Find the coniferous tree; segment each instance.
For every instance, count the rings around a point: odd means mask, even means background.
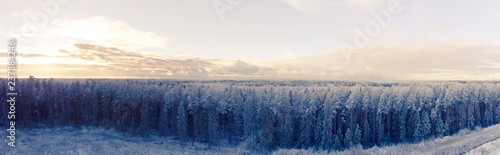
[[[371,137],[372,136],[370,136],[372,132],[371,131],[371,127],[369,123],[368,119],[365,119],[364,123],[363,127],[364,125],[363,135],[362,133],[363,139],[363,144],[369,144]]]
[[[324,111],[322,121],[323,119],[323,129],[321,142],[322,146],[323,149],[328,150],[330,149],[330,146],[332,146],[334,142],[333,139],[333,117],[336,113],[336,111],[332,107],[335,101],[335,95],[334,97],[331,93],[323,105],[323,107]]]
[[[353,144],[356,145],[360,144],[361,140],[362,134],[359,124],[356,124],[356,126],[354,134]]]
[[[497,123],[500,123],[500,104],[497,104],[496,110],[497,114],[496,112],[496,117]]]
[[[425,138],[429,136],[431,132],[431,124],[429,116],[426,110],[423,110],[422,119],[421,118],[422,124],[422,137]]]
[[[420,115],[420,110],[416,111],[418,112],[415,112],[414,118],[416,119],[414,119],[415,125],[414,132],[413,136],[416,141],[420,141],[424,137],[422,123]]]
[[[337,132],[335,136],[334,137],[334,147],[336,150],[340,150],[340,149],[342,146],[341,139],[343,139],[343,137],[341,131],[342,130],[337,130]]]
[[[307,148],[312,145],[313,126],[314,122],[313,124],[312,118],[313,116],[311,110],[307,109],[305,110],[305,114],[302,115],[301,128],[301,134],[300,141],[301,145],[303,148]]]
[[[257,130],[256,121],[256,106],[255,104],[257,99],[256,97],[255,90],[252,89],[247,96],[244,105],[244,118],[245,124],[244,129],[245,135],[249,138],[249,142],[248,146],[249,148],[253,148],[255,147],[257,142],[255,137],[256,135],[255,130]]]
[[[181,99],[177,112],[178,112],[177,117],[177,137],[182,145],[184,145],[187,140],[188,136],[188,126],[186,110],[184,101],[182,100]]]
[[[345,133],[344,145],[347,147],[351,147],[353,144],[353,138],[352,140],[353,134],[352,135],[351,130],[347,129]]]
[[[435,128],[435,134],[438,136],[443,136],[445,132],[445,128],[442,118],[441,120],[441,115],[439,114],[438,113],[435,109],[432,109],[431,115],[431,119],[434,124]]]
[[[473,128],[475,125],[474,108],[474,107],[473,103],[469,103],[471,104],[468,104],[467,113],[467,124],[469,129],[473,129]]]
[[[150,104],[151,104],[148,97],[145,95],[149,95],[148,94],[147,92],[142,94],[140,98],[141,101],[140,106],[141,104],[140,111],[140,116],[141,120],[140,123],[141,129],[140,131],[142,136],[146,136],[150,133],[149,132],[151,125],[150,111],[151,112],[153,110]]]
[[[283,148],[309,148],[329,150],[333,149],[340,150],[359,144],[364,146],[381,145],[402,142],[409,138],[419,141],[429,137],[451,135],[463,128],[472,129],[476,126],[486,126],[500,122],[499,86],[495,83],[457,82],[428,82],[377,84],[314,82],[252,82],[226,81],[216,82],[133,80],[76,80],[72,81],[42,80],[33,77],[20,80],[19,95],[19,106],[20,128],[36,128],[40,124],[46,124],[46,127],[62,127],[101,126],[144,136],[158,133],[167,137],[173,135],[184,145],[187,141],[208,143],[209,147],[226,143],[235,145],[246,138],[249,149],[264,148],[268,149]],[[0,114],[8,113],[8,105],[0,104]],[[0,116],[0,121],[6,121],[5,116]],[[0,97],[5,103],[6,97]]]

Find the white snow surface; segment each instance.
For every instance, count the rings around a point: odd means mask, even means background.
[[[500,155],[500,138],[498,139],[497,139],[488,143],[482,145],[474,149],[470,150],[467,154],[468,155],[480,155],[489,154]]]
[[[313,149],[303,150],[305,149],[281,149],[273,152],[273,155],[291,155],[314,154],[345,154],[368,155],[374,154],[379,155],[379,154],[406,155],[444,155],[467,154],[480,155],[491,154],[500,155],[500,124],[498,124],[484,129],[478,128],[472,131],[465,129],[454,135],[438,138],[430,139],[420,143],[409,144],[409,143],[380,147],[374,147],[367,149],[363,149],[359,146],[346,150],[338,152],[334,151],[327,152],[322,150],[316,151]]]
[[[120,132],[113,130],[108,130],[101,128],[90,128],[84,127],[81,129],[72,128],[54,129],[34,129],[30,131],[17,131],[16,148],[13,148],[7,145],[8,139],[3,139],[4,144],[0,145],[0,154],[79,154],[83,155],[92,154],[117,154],[121,155],[134,154],[242,154],[260,154],[257,152],[247,150],[244,142],[237,146],[222,145],[221,147],[213,146],[209,150],[207,144],[196,142],[194,147],[191,146],[192,142],[187,142],[183,148],[178,141],[171,137],[165,143],[165,137],[152,135],[147,137],[124,135]],[[430,139],[421,143],[407,144],[399,144],[388,146],[363,149],[360,147],[355,147],[348,150],[338,152],[332,151],[328,153],[333,154],[407,154],[411,155],[424,154],[468,154],[472,155],[495,154],[500,154],[500,124],[482,129],[479,128],[473,131],[465,129],[454,135],[441,138]],[[312,149],[307,150],[301,149],[279,149],[271,154],[278,155],[326,154],[329,152],[320,150],[316,151]],[[6,137],[6,132],[2,132],[2,137]]]
[[[124,135],[120,132],[113,130],[108,130],[101,128],[88,128],[84,127],[81,129],[69,128],[71,129],[63,128],[62,130],[56,129],[34,129],[31,131],[17,131],[16,144],[15,149],[7,145],[8,139],[4,138],[0,147],[0,154],[21,154],[25,155],[38,154],[62,154],[91,155],[95,154],[112,155],[145,154],[149,155],[192,154],[251,154],[245,148],[243,143],[237,146],[228,146],[224,145],[220,147],[213,146],[210,150],[206,144],[196,142],[193,148],[191,142],[187,142],[183,148],[178,141],[171,137],[165,143],[165,137],[152,135],[147,137]],[[2,137],[6,137],[6,132],[2,132]]]

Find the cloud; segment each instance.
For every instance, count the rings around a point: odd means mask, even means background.
[[[98,16],[91,17],[73,20],[67,19],[57,19],[53,22],[53,26],[50,31],[51,33],[62,37],[77,38],[85,39],[95,44],[100,44],[117,47],[156,48],[160,48],[165,49],[167,46],[168,39],[152,32],[143,31],[133,28],[124,22],[110,18]]]
[[[194,78],[217,77],[268,77],[273,76],[275,71],[271,68],[258,66],[239,60],[234,61],[230,60],[212,59],[208,59],[180,56],[170,56],[159,54],[133,52],[114,47],[108,47],[92,44],[81,43],[74,44],[72,50],[61,49],[57,50],[58,54],[55,56],[49,56],[42,54],[19,54],[19,56],[31,61],[19,62],[18,70],[21,77],[31,75],[39,77],[76,77],[80,78],[95,77],[149,78],[162,78],[171,77]],[[67,63],[55,62],[53,61],[55,57],[65,59]],[[48,63],[29,63],[35,61],[44,62]]]
[[[157,54],[149,54],[127,51],[113,47],[107,47],[90,44],[74,44],[75,50],[71,51],[63,50],[59,50],[60,53],[66,54],[66,57],[97,63],[104,65],[97,65],[97,69],[101,76],[116,77],[196,77],[200,78],[205,77],[266,77],[274,76],[276,71],[270,67],[263,67],[255,65],[239,60],[234,61],[215,59],[207,59],[188,57],[169,56]],[[233,63],[230,65],[223,65],[228,63]]]
[[[240,60],[234,61],[214,59],[205,59],[189,57],[175,56],[169,56],[160,54],[135,52],[123,50],[115,47],[108,47],[90,44],[81,43],[79,44],[74,44],[72,50],[58,49],[59,55],[55,56],[48,56],[41,54],[20,54],[21,57],[35,58],[37,60],[51,60],[57,57],[69,59],[73,62],[86,62],[77,64],[63,63],[28,64],[24,62],[19,67],[23,74],[28,74],[23,76],[34,75],[38,77],[109,77],[142,78],[187,77],[195,78],[212,77],[226,77],[230,76],[239,77],[246,76],[250,77],[263,76],[269,69],[256,66]],[[224,65],[222,64],[232,63],[232,65]]]
[[[216,77],[259,77],[273,75],[267,73],[273,70],[265,67],[261,67],[239,60],[233,61],[229,60],[211,59],[207,59],[179,56],[169,56],[160,54],[135,52],[123,50],[115,47],[108,47],[92,44],[81,43],[74,44],[72,50],[61,49],[57,50],[58,54],[55,56],[50,56],[42,54],[19,54],[25,61],[18,60],[18,70],[21,77],[31,75],[38,77],[63,77],[84,78],[95,77],[100,78],[104,77],[141,78],[159,78],[172,77],[193,78]],[[66,59],[63,62],[59,61],[55,62],[54,58]],[[47,62],[45,63],[33,63],[35,62]],[[0,65],[5,68],[7,65]],[[1,70],[0,72],[6,72],[5,70]]]
[[[75,59],[80,59],[88,61],[97,62],[105,64],[99,68],[102,73],[108,73],[110,74],[121,73],[113,76],[133,76],[131,77],[140,76],[156,76],[160,77],[172,75],[179,76],[206,76],[206,72],[205,68],[213,66],[211,63],[201,59],[193,58],[171,57],[161,55],[145,54],[127,51],[112,47],[106,47],[89,44],[76,44],[73,46],[77,49],[69,52],[68,57]],[[68,51],[60,50],[64,53]]]
[[[314,55],[303,56],[286,59],[267,61],[254,61],[211,59],[171,56],[149,53],[141,53],[124,50],[114,47],[108,47],[90,44],[74,44],[74,50],[57,50],[61,54],[56,57],[62,57],[82,62],[91,62],[80,64],[58,63],[36,64],[19,63],[19,70],[20,76],[34,75],[38,77],[102,77],[145,78],[161,78],[170,77],[203,79],[210,78],[228,78],[235,77],[251,79],[256,78],[322,79],[327,80],[500,80],[500,44],[475,40],[460,39],[423,40],[418,42],[404,41],[398,41],[385,45],[372,45],[365,48],[352,50],[351,60],[347,61],[341,51],[334,50]],[[36,55],[22,55],[36,60],[47,59],[51,60],[55,57]],[[0,67],[6,68],[6,65],[0,65]]]
[[[275,69],[268,67],[262,67],[258,66],[245,62],[241,60],[236,60],[232,65],[226,66],[220,66],[217,68],[213,69],[210,73],[211,75],[222,76],[226,75],[231,76],[270,76],[269,73],[273,72]]]
[[[250,75],[259,72],[259,67],[252,65],[240,60],[238,60],[234,62],[235,63],[229,66],[221,67],[220,69],[227,73],[233,73],[245,75]]]
[[[373,45],[366,48],[353,50],[351,60],[347,61],[340,50],[333,50],[321,54],[276,61],[268,61],[260,62],[261,66],[272,66],[278,68],[277,76],[290,77],[307,77],[325,79],[348,80],[495,80],[499,80],[500,78],[496,73],[500,73],[499,63],[500,65],[500,45],[495,43],[473,40],[429,40],[417,42],[400,41],[391,43],[387,46]]]

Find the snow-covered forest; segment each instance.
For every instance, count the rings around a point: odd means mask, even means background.
[[[58,79],[39,79],[31,78],[18,80],[16,84],[17,97],[16,127],[22,130],[38,128],[93,127],[112,128],[123,133],[141,136],[164,136],[168,139],[176,139],[183,146],[205,143],[209,147],[224,145],[237,145],[245,141],[249,150],[274,150],[280,148],[339,150],[361,145],[365,148],[400,143],[414,143],[430,138],[452,135],[465,128],[473,129],[477,126],[486,127],[500,122],[500,83],[492,82],[401,82],[387,83],[324,81],[198,81],[103,79],[78,80]],[[6,96],[1,96],[0,113],[1,126],[8,126],[7,112],[9,107]],[[6,79],[1,79],[0,86],[6,88]],[[5,89],[0,89],[0,93],[6,94]]]

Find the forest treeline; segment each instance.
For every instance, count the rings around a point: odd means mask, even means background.
[[[98,127],[113,128],[126,134],[146,136],[153,134],[176,138],[183,145],[194,145],[194,141],[205,143],[210,147],[226,144],[235,145],[245,141],[249,149],[257,150],[283,148],[311,148],[329,150],[340,150],[358,145],[366,147],[379,146],[405,142],[418,142],[428,138],[451,135],[465,128],[473,129],[477,126],[486,127],[500,122],[500,84],[493,82],[407,82],[385,83],[326,81],[311,82],[305,81],[188,81],[123,79],[119,80],[105,79],[72,80],[64,79],[39,79],[32,77],[26,79],[18,79],[16,86],[17,95],[16,120],[16,127],[21,129],[79,127]],[[6,95],[2,95],[0,107],[0,125],[8,126],[7,113],[9,109]],[[0,79],[1,88],[7,88],[7,79]],[[0,89],[0,93],[6,94],[8,89]]]

